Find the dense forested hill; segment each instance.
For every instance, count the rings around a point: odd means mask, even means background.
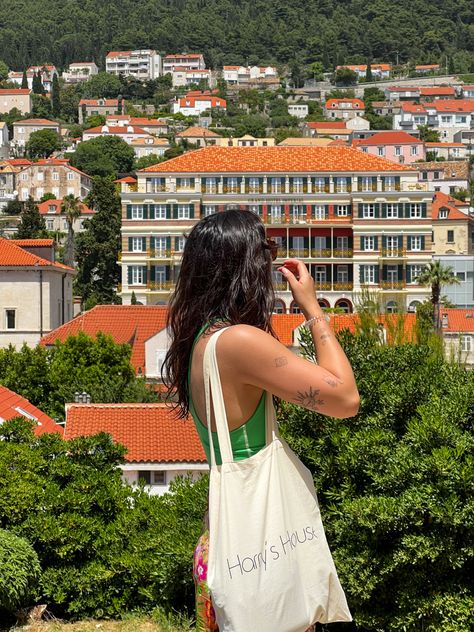
[[[395,62],[398,53],[400,62],[412,61],[420,63],[445,62],[447,57],[452,70],[467,72],[474,70],[474,0],[0,0],[0,56],[11,68],[20,69],[29,64],[51,62],[63,67],[72,61],[94,60],[103,67],[105,53],[112,49],[151,47],[163,52],[204,51],[209,66],[225,63],[287,62],[296,59],[305,64],[320,59],[328,69],[336,63],[363,62],[368,58]]]

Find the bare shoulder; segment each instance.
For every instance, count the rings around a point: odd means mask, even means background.
[[[246,349],[250,348],[254,348],[255,345],[281,344],[277,339],[267,332],[257,327],[244,324],[235,325],[229,326],[221,336],[222,341],[220,346],[224,348],[228,348],[235,345],[235,346]]]

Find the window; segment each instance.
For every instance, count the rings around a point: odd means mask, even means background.
[[[363,236],[362,239],[361,237],[362,241],[363,249],[366,251],[374,251],[375,249],[375,240],[374,236]]]
[[[284,303],[280,300],[276,300],[274,304],[274,306],[273,313],[280,314],[286,313],[285,312],[285,307]]]
[[[418,155],[418,146],[412,146],[411,149],[411,155],[414,156]]]
[[[59,179],[59,173],[56,171],[55,170],[52,174],[52,179],[56,181],[60,180]]]
[[[155,253],[159,255],[163,255],[166,253],[167,245],[167,238],[165,237],[155,237]]]
[[[75,174],[72,172],[68,172],[67,175],[67,180],[69,181],[73,181],[75,178]]]
[[[472,340],[472,336],[470,335],[462,335],[461,338],[461,350],[464,352],[468,352],[472,351],[473,347]]]
[[[132,240],[132,246],[131,251],[134,252],[143,252],[143,241],[142,237],[133,237]]]
[[[51,204],[52,205],[48,205],[48,214],[55,213],[56,211],[56,206]]]
[[[349,215],[349,209],[348,205],[337,205],[336,208],[336,213],[338,217],[344,217]]]
[[[302,205],[291,205],[291,210],[293,222],[304,222],[306,218],[306,210],[304,206]]]
[[[324,177],[316,177],[314,180],[314,188],[315,192],[324,192],[325,190],[325,181]]]
[[[6,309],[5,312],[5,328],[8,330],[12,330],[16,329],[16,310],[14,309]]]
[[[282,221],[281,220],[281,213],[282,209],[281,205],[271,205],[270,208],[270,213],[272,222]]]
[[[440,179],[440,173],[439,171],[435,171],[434,174],[434,179],[436,180]]]
[[[416,284],[417,282],[417,277],[421,274],[424,269],[425,266],[421,264],[416,264],[414,265],[410,265],[409,267],[411,280],[410,281],[411,284]]]
[[[132,281],[132,285],[143,285],[144,281],[143,266],[131,266],[132,276],[131,274]]]
[[[131,205],[131,219],[136,220],[143,219],[143,206],[141,205]]]
[[[273,193],[281,193],[282,191],[282,179],[280,178],[272,178],[270,179],[271,191]]]
[[[216,206],[214,205],[209,205],[207,204],[203,206],[204,214],[206,217],[216,212]]]
[[[180,236],[176,238],[175,243],[175,248],[177,252],[181,252],[184,250],[185,240],[184,236]]]
[[[422,205],[417,203],[413,203],[411,204],[410,205],[410,218],[421,218],[422,216]]]
[[[293,255],[299,257],[305,256],[304,247],[304,237],[300,236],[296,236],[292,238],[292,248],[294,251]]]
[[[160,349],[158,349],[156,355],[157,362],[156,365],[157,374],[161,379],[162,374],[162,370],[164,362],[166,355],[166,350]],[[166,375],[166,372],[163,373]]]
[[[184,177],[180,178],[177,178],[177,187],[180,188],[191,188],[191,185],[192,181],[190,177]]]
[[[425,181],[428,180],[428,173],[426,171],[422,171],[421,174],[421,179]]]
[[[44,188],[42,187],[37,187],[36,192],[36,196],[39,200],[40,199],[43,197],[44,193]]]
[[[361,185],[362,191],[372,191],[372,177],[363,177],[359,180],[361,180]]]
[[[450,243],[454,243],[454,230],[448,230],[447,233],[447,242]]]
[[[422,250],[422,240],[421,236],[412,236],[410,242],[412,251],[418,251]]]
[[[315,237],[314,238],[314,247],[315,253],[317,256],[318,252],[320,255],[325,248],[326,250],[326,237],[324,236],[317,236]]]
[[[301,310],[299,306],[296,302],[293,302],[291,305],[290,309],[290,313],[295,314],[300,314],[301,312]]]
[[[384,147],[378,147],[378,156],[383,156],[385,155],[385,151]]]
[[[74,197],[75,192],[74,187],[67,187],[67,195],[73,195]]]
[[[324,205],[317,205],[315,206],[314,207],[314,218],[322,220],[325,219],[325,209]]]
[[[363,283],[366,284],[375,284],[376,269],[376,265],[366,265],[364,266],[363,267]]]
[[[166,481],[167,479],[166,475],[166,471],[144,471],[138,471],[138,481],[150,486],[153,485],[166,485]]]
[[[336,177],[335,180],[335,189],[337,193],[346,192],[347,192],[347,181],[345,177]]]
[[[448,218],[449,210],[446,208],[441,208],[439,212],[439,219],[446,219]]]
[[[44,181],[44,173],[42,171],[38,171],[37,174],[37,180],[40,181]]]
[[[299,177],[293,179],[293,192],[298,193],[303,193],[303,186],[304,188],[303,182],[303,178]]]
[[[50,219],[49,218],[46,222],[47,231],[48,230],[54,230],[54,220]]]
[[[21,180],[25,181],[28,180],[28,172],[27,174],[26,172],[21,174]]]
[[[346,265],[340,265],[338,266],[337,267],[337,282],[340,283],[347,283],[349,280],[348,270],[348,266]]]
[[[389,218],[398,218],[398,204],[396,203],[391,203],[386,205],[386,217]]]
[[[260,215],[260,209],[259,205],[249,205],[248,208],[248,210],[258,216]]]
[[[387,236],[386,241],[386,248],[388,256],[396,256],[398,253],[398,247],[399,243],[398,236]]]
[[[375,205],[373,204],[363,204],[362,207],[363,214],[363,218],[374,218],[375,216]]]
[[[315,280],[317,284],[321,284],[326,283],[327,273],[326,266],[322,266],[318,265],[316,266],[315,267]]]
[[[446,124],[447,123],[451,123],[452,121],[452,116],[450,115],[441,115],[441,122]]]
[[[394,191],[396,187],[396,183],[395,178],[394,176],[386,176],[384,182],[386,191]]]
[[[391,285],[395,284],[398,280],[398,266],[396,265],[388,265],[386,275],[387,273],[387,280]]]
[[[189,219],[190,217],[190,209],[189,205],[178,204],[178,219]]]
[[[154,210],[154,218],[159,220],[166,219],[167,212],[166,209],[166,205],[160,204],[162,205],[155,205]]]
[[[460,282],[464,282],[466,279],[466,273],[463,271],[459,272],[456,272],[456,276],[459,280]]]
[[[344,251],[348,251],[349,245],[349,240],[348,236],[337,236],[336,239],[336,249],[339,250]]]
[[[400,146],[396,146],[395,149],[395,154],[396,156],[400,156],[402,155],[401,148]]]
[[[227,192],[232,193],[238,193],[239,191],[238,178],[236,177],[231,177],[227,178]]]
[[[249,192],[252,193],[258,193],[260,189],[259,177],[250,177],[249,180]]]

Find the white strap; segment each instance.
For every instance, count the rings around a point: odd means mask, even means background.
[[[203,367],[207,423],[211,462],[211,468],[216,465],[215,455],[211,427],[211,394],[215,421],[222,463],[229,463],[234,461],[229,430],[217,361],[216,348],[217,341],[219,337],[227,327],[225,327],[212,334],[205,348],[203,359]],[[276,428],[276,419],[272,396],[269,392],[265,392],[265,413],[266,425],[265,423],[266,445],[278,436]]]

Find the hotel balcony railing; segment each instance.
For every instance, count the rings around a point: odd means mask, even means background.
[[[217,194],[218,190],[217,186],[213,186],[207,185],[202,188],[202,192],[205,194]]]
[[[263,194],[263,186],[259,186],[255,187],[247,185],[246,187],[245,185],[245,193],[248,194]]]
[[[268,215],[267,218],[266,223],[271,224],[281,224],[288,223],[288,222],[287,218],[283,215],[277,216]]]
[[[194,192],[195,190],[195,186],[194,184],[192,185],[177,185],[176,188],[176,192]]]
[[[299,248],[297,249],[289,249],[288,252],[289,257],[300,258],[308,258],[309,256],[309,249],[305,248]]]
[[[387,281],[384,280],[380,281],[380,288],[390,290],[395,289],[402,289],[406,287],[406,285],[405,281]]]
[[[353,282],[348,281],[346,282],[334,282],[333,286],[333,290],[339,291],[344,290],[352,290],[353,288]]]
[[[239,194],[241,191],[239,186],[224,186],[223,189],[223,193],[232,194]]]
[[[169,249],[151,249],[147,250],[147,258],[154,259],[166,259],[171,257],[173,251]]]
[[[312,188],[313,193],[329,193],[330,191],[330,189],[329,185],[320,186],[314,185]]]
[[[331,282],[325,281],[326,282],[320,281],[315,281],[315,288],[318,290],[330,290],[332,289]]]
[[[350,248],[335,248],[333,251],[333,256],[343,258],[348,257],[352,257],[353,255],[353,250]]]
[[[332,255],[332,251],[329,247],[324,249],[312,249],[311,253],[311,257],[314,258],[330,258]]]
[[[290,193],[295,194],[307,194],[308,192],[308,187],[306,186],[291,186],[290,184],[289,191]]]
[[[159,185],[147,186],[146,191],[148,193],[155,193],[166,192],[166,186],[164,183],[163,185]]]
[[[274,282],[273,286],[275,290],[283,291],[287,291],[288,289],[288,284],[285,282]]]
[[[386,247],[381,249],[381,257],[392,258],[396,258],[405,257],[406,255],[406,249],[404,248],[386,248]]]
[[[169,291],[174,287],[174,283],[170,281],[148,281],[147,286],[147,288],[153,291]]]

